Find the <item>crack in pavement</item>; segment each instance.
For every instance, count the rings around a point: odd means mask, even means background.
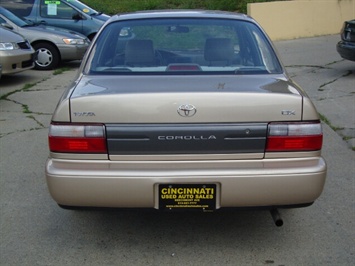
[[[15,133],[24,132],[28,132],[37,130],[41,130],[45,128],[39,127],[34,127],[34,128],[19,130],[11,132],[4,133],[0,133],[0,139],[4,137]]]
[[[10,99],[3,99],[5,100],[21,106],[23,108],[23,112],[21,113],[28,114],[45,115],[52,115],[52,113],[35,112],[31,111],[28,106],[27,104],[24,104],[18,101]],[[1,110],[1,112],[5,112],[3,113],[10,112],[14,112],[12,111],[5,111]]]
[[[43,124],[36,119],[33,115],[30,115],[25,117],[32,119],[42,128],[46,128]]]
[[[346,77],[354,73],[352,72],[354,71],[349,70],[349,71],[341,76],[332,80],[321,85],[318,90],[319,90],[324,87],[337,81],[341,79],[342,78]]]
[[[284,67],[289,68],[304,68],[306,67],[311,68],[326,69],[331,69],[331,68],[323,66],[317,65],[289,65]]]
[[[35,130],[39,130],[47,127],[44,125],[33,116],[36,115],[53,115],[50,113],[46,113],[34,112],[30,110],[28,105],[15,100],[9,99],[8,97],[15,94],[19,92],[30,92],[29,88],[24,88],[16,90],[15,90],[6,94],[6,95],[1,96],[0,101],[7,101],[13,103],[22,107],[22,112],[18,112],[18,113],[25,114],[30,114],[24,117],[27,119],[33,120],[38,126],[39,127],[32,127],[29,129],[15,130],[10,132],[4,133],[0,133],[0,138],[16,133],[21,132],[27,132]],[[1,112],[6,113],[11,113],[15,111],[7,111],[1,110]],[[0,121],[4,122],[9,121],[6,119],[1,119]],[[33,85],[34,86],[40,82],[37,83]],[[39,90],[32,90],[34,91],[38,91]],[[45,90],[41,90],[39,91],[44,91]]]

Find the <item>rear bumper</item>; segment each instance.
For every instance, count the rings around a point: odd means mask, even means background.
[[[343,58],[348,60],[355,61],[355,43],[346,42],[342,41],[339,41],[337,45],[337,51],[340,55]]]
[[[174,161],[137,161],[131,162],[119,161],[115,162],[94,160],[83,161],[56,159],[49,158],[46,164],[46,177],[49,190],[54,200],[60,205],[94,207],[139,208],[159,208],[158,184],[203,184],[208,183],[217,185],[216,202],[216,208],[233,207],[254,207],[277,206],[300,205],[310,203],[316,200],[322,192],[325,183],[326,173],[326,164],[322,157],[312,157],[314,158],[290,159],[275,159],[232,161]]]

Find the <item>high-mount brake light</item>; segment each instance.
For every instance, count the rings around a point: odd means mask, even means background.
[[[169,66],[168,64],[166,71],[200,71],[202,70],[200,66],[197,64],[170,64]]]
[[[105,134],[105,129],[103,125],[93,124],[95,125],[83,125],[79,124],[75,125],[67,124],[51,124],[49,131],[49,147],[51,152],[74,153],[107,153],[107,150]]]
[[[267,152],[298,151],[311,151],[320,150],[322,146],[323,136],[322,132],[322,128],[320,122],[308,123],[270,123],[268,127],[268,133],[266,151]]]

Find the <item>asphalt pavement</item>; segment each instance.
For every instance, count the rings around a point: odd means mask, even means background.
[[[39,71],[31,70],[8,77],[2,77],[0,83],[0,265],[8,266],[27,265],[71,265],[145,265],[285,265],[289,266],[310,265],[355,265],[355,227],[355,195],[354,191],[355,175],[354,129],[355,125],[355,63],[341,59],[334,48],[340,36],[331,35],[319,37],[277,42],[275,44],[283,62],[293,79],[302,86],[312,99],[323,119],[324,143],[322,153],[328,163],[328,173],[325,188],[319,199],[311,207],[289,210],[280,210],[285,222],[282,228],[274,226],[270,214],[264,211],[255,211],[200,213],[170,213],[131,211],[70,211],[59,208],[49,195],[44,176],[44,165],[48,155],[47,134],[52,113],[64,90],[73,80],[80,62],[74,62],[64,65],[68,70],[55,76],[53,71]]]

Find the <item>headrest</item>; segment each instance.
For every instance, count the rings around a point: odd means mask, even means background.
[[[127,65],[140,66],[145,66],[154,65],[155,63],[155,54],[153,46],[153,42],[150,40],[130,40],[126,43],[125,54],[125,64]]]
[[[233,44],[231,39],[227,38],[210,38],[206,40],[205,44],[204,57],[206,61],[227,61],[232,60],[234,53],[234,49]]]

